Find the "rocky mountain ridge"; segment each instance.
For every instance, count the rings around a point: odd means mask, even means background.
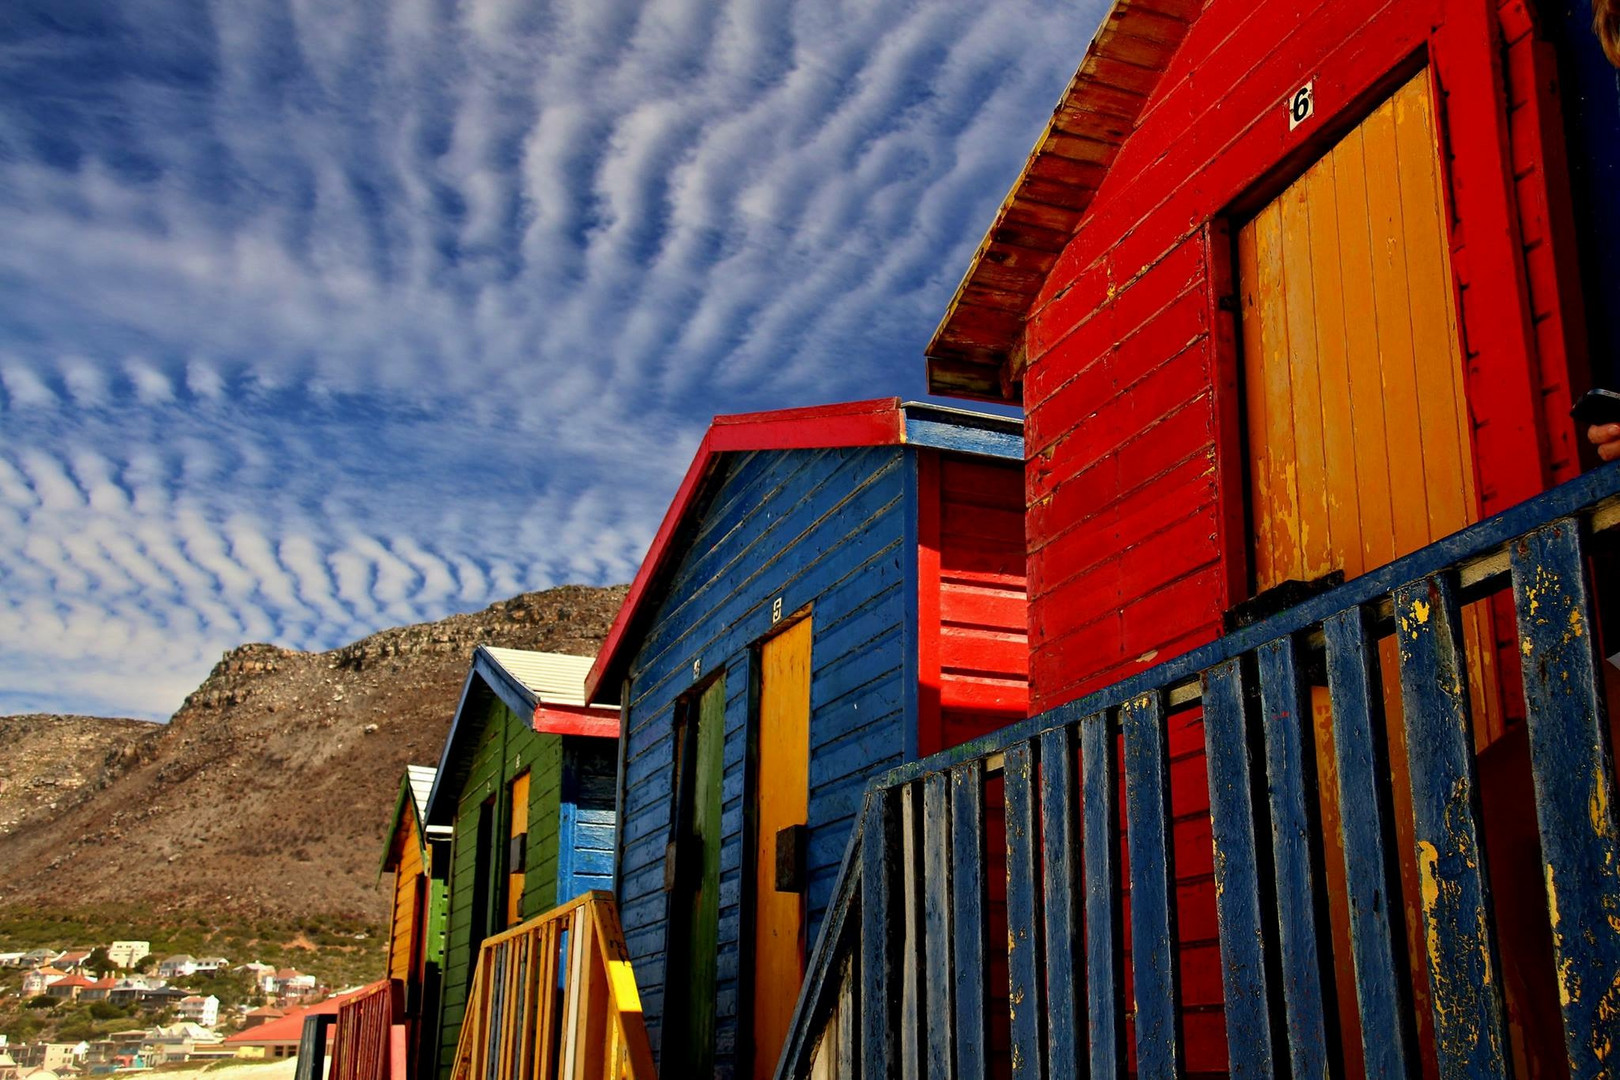
[[[322,916],[381,919],[388,898],[376,879],[383,835],[405,764],[436,764],[476,644],[592,655],[599,646],[625,594],[625,587],[564,586],[495,603],[482,611],[383,631],[325,653],[307,653],[255,642],[230,650],[166,725],[72,717],[0,717],[0,745],[16,748],[0,763],[0,824],[0,893],[0,907],[40,903],[41,896],[70,897],[78,905],[128,904],[157,911],[251,918]]]

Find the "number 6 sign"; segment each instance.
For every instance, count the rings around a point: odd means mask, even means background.
[[[1286,104],[1289,117],[1289,128],[1291,132],[1314,115],[1314,79],[1297,90],[1287,99]]]

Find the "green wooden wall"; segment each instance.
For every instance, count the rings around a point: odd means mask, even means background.
[[[479,808],[486,799],[494,798],[493,852],[487,863],[487,914],[484,924],[492,934],[505,929],[505,867],[510,807],[509,783],[523,771],[530,770],[529,835],[521,916],[526,919],[555,907],[557,862],[558,798],[561,785],[562,738],[534,732],[527,717],[519,716],[497,699],[489,700],[476,727],[462,736],[457,753],[471,759],[457,797],[448,891],[444,979],[440,1020],[439,1077],[448,1079],[460,1030],[477,942],[471,941],[478,865],[477,842]]]

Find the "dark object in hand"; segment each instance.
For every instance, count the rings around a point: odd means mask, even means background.
[[[1571,416],[1580,423],[1590,425],[1602,425],[1620,423],[1620,392],[1601,388],[1590,390],[1578,400],[1571,410]]]

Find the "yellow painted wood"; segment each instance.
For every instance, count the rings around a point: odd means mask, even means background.
[[[811,619],[803,619],[765,643],[761,653],[761,682],[758,729],[757,816],[759,851],[756,859],[752,1057],[754,1078],[761,1080],[771,1077],[791,1024],[792,1013],[804,974],[806,950],[806,914],[804,893],[776,891],[776,836],[781,829],[808,823]]]
[[[510,825],[509,838],[527,834],[529,825],[529,800],[530,774],[526,771],[514,778],[510,787]],[[521,922],[525,872],[508,873],[506,901],[506,925],[511,926]]]
[[[1336,569],[1355,577],[1471,524],[1478,516],[1474,461],[1449,257],[1445,200],[1428,71],[1406,83],[1239,231],[1237,248],[1247,405],[1255,584],[1260,591],[1290,579],[1311,580]],[[1337,794],[1330,711],[1324,691],[1312,694],[1336,973],[1347,1056],[1359,1057]],[[1404,728],[1391,640],[1380,648],[1403,890],[1418,896]],[[1503,731],[1489,611],[1481,604],[1469,608],[1464,619],[1478,746],[1485,747]],[[1410,905],[1406,914],[1421,1040],[1432,1046],[1421,929]],[[1347,1076],[1359,1074],[1359,1061],[1349,1060]]]
[[[395,870],[394,899],[387,970],[390,978],[408,981],[416,954],[416,944],[423,932],[420,920],[424,910],[419,895],[426,887],[423,871],[421,846],[413,815],[406,813],[398,839],[400,854]]]

